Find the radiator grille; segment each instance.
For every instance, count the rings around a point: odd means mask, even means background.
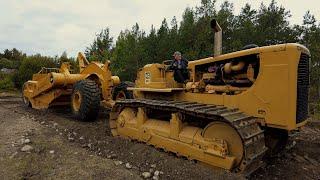
[[[300,57],[300,60],[298,66],[297,88],[297,92],[296,115],[296,123],[298,123],[302,122],[307,119],[308,115],[308,104],[309,84],[309,56],[306,54],[302,53]]]

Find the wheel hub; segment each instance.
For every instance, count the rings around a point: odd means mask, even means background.
[[[213,122],[208,125],[207,125],[202,134],[204,138],[213,138],[225,140],[227,142],[228,150],[230,156],[234,156],[236,159],[236,166],[240,163],[242,159],[244,154],[244,150],[242,140],[237,131],[230,125],[226,123],[222,122]]]
[[[73,107],[75,111],[79,111],[81,105],[82,97],[79,91],[78,91],[73,94],[72,103]]]

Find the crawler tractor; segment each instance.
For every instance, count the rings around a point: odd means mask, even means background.
[[[131,98],[132,94],[126,91],[126,84],[120,82],[119,76],[112,76],[111,72],[109,68],[110,62],[108,61],[104,64],[97,62],[91,62],[90,64],[82,53],[78,53],[77,59],[79,63],[79,69],[80,73],[76,74],[71,72],[69,63],[62,63],[61,68],[43,68],[37,73],[33,75],[32,79],[26,82],[23,87],[23,100],[26,105],[36,109],[45,109],[51,106],[64,105],[71,104],[72,110],[76,118],[83,120],[93,120],[97,117],[101,103],[104,107],[111,108],[114,104],[114,100],[121,98]]]
[[[138,140],[175,153],[207,164],[238,172],[249,174],[259,168],[263,163],[262,159],[266,154],[278,152],[285,147],[288,139],[288,133],[305,125],[307,120],[308,114],[309,63],[310,55],[308,48],[298,44],[284,44],[261,47],[249,46],[240,51],[221,55],[221,29],[218,23],[213,19],[211,26],[215,32],[215,56],[189,62],[188,66],[190,77],[185,84],[179,84],[174,80],[172,71],[168,70],[166,63],[160,64],[150,64],[146,65],[138,71],[135,86],[127,89],[133,91],[134,99],[126,99],[117,101],[113,107],[109,121],[113,136],[120,136]]]

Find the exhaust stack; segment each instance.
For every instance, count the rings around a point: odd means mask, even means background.
[[[214,43],[214,56],[218,56],[222,54],[222,30],[220,26],[216,20],[217,19],[213,19],[212,21],[211,19],[211,27],[214,31],[215,32]]]

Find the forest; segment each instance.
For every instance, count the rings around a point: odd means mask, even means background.
[[[134,81],[137,69],[138,69],[149,63],[161,62],[172,58],[173,51],[178,51],[182,52],[183,56],[190,61],[195,60],[213,55],[213,50],[214,34],[210,26],[210,21],[214,18],[218,21],[223,30],[223,53],[233,52],[239,50],[244,46],[250,44],[255,44],[259,46],[264,46],[285,43],[299,43],[305,45],[311,52],[312,57],[311,86],[310,95],[314,101],[319,100],[320,94],[320,24],[310,12],[306,10],[303,20],[300,24],[294,24],[290,23],[291,14],[289,10],[273,1],[269,4],[261,4],[258,9],[254,9],[248,3],[244,6],[239,14],[235,14],[233,4],[227,1],[223,2],[220,7],[216,7],[217,3],[216,0],[201,0],[201,3],[195,7],[187,7],[182,15],[182,19],[179,23],[176,17],[169,19],[163,19],[159,28],[151,25],[151,31],[146,31],[141,29],[138,23],[134,24],[131,29],[122,30],[117,38],[111,37],[108,25],[98,33],[92,43],[85,47],[85,54],[89,61],[103,61],[110,60],[112,64],[112,72],[123,80],[130,81]],[[43,67],[59,67],[62,62],[69,62],[76,68],[77,63],[75,58],[67,58],[67,52],[63,52],[61,56],[50,57],[38,54],[34,55],[28,55],[14,48],[5,50],[0,55],[0,69],[4,68],[15,69],[14,73],[8,74],[0,73],[0,89],[19,89],[25,81],[31,78],[32,74],[37,72]]]

